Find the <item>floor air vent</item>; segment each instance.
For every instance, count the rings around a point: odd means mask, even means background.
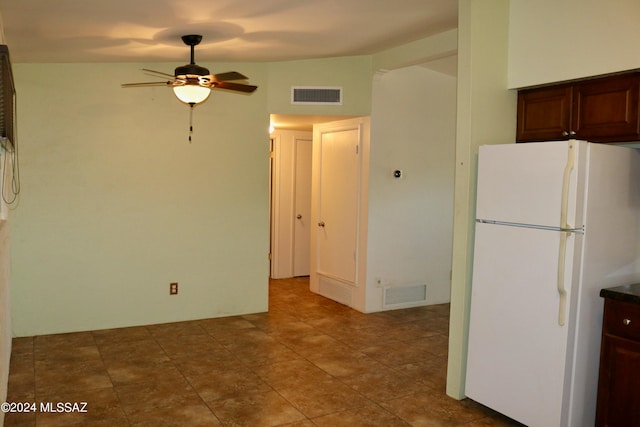
[[[426,284],[420,284],[416,285],[385,287],[384,290],[384,298],[383,305],[385,308],[400,307],[405,307],[417,305],[423,305],[426,301]]]
[[[342,87],[291,87],[291,103],[299,105],[342,105]]]

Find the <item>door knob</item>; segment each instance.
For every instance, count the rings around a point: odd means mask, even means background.
[[[318,226],[320,227],[324,227],[325,225],[324,221],[320,221],[319,223],[318,221]]]
[[[303,218],[302,217],[302,215],[301,214],[297,214],[296,218],[299,219]]]

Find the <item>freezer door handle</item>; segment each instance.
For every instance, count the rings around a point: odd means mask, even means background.
[[[568,217],[568,210],[570,186],[571,175],[574,168],[576,152],[575,151],[575,145],[574,141],[570,141],[568,145],[568,156],[564,171],[562,185],[561,201],[560,212],[560,229],[572,229],[573,227],[567,223]]]

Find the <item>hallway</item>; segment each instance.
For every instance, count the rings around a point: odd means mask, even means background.
[[[310,292],[307,278],[271,280],[270,287],[270,312],[266,313],[166,324],[14,339],[9,381],[8,402],[35,402],[36,413],[6,413],[5,426],[65,426],[69,425],[140,426],[395,426],[517,426],[513,422],[469,400],[457,401],[445,395],[448,316],[448,305],[412,308],[365,315]],[[41,411],[41,403],[87,402],[86,412],[53,413]]]

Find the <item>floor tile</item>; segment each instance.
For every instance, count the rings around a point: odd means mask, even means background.
[[[132,327],[92,331],[92,334],[96,343],[101,346],[105,345],[129,342],[132,341],[137,341],[151,338],[152,337],[147,327],[140,326],[138,327]]]
[[[181,335],[175,336],[163,335],[156,338],[158,343],[166,355],[172,359],[179,358],[192,357],[196,355],[205,354],[222,351],[226,348],[207,333],[201,334]]]
[[[105,363],[121,361],[119,362],[125,362],[135,360],[140,362],[155,363],[170,360],[165,352],[155,339],[149,339],[111,343],[98,346],[101,355]]]
[[[203,400],[208,403],[214,401],[236,397],[248,393],[262,393],[271,391],[273,389],[247,367],[241,367],[232,370],[226,369],[213,370],[196,374],[186,374],[186,378]]]
[[[376,402],[381,402],[408,395],[418,392],[428,390],[427,386],[415,380],[415,378],[389,368],[383,368],[383,369],[367,372],[348,377],[341,378],[342,382],[348,385],[368,398]]]
[[[381,406],[409,423],[413,426],[461,426],[487,417],[478,406],[471,405],[466,401],[458,401],[440,393],[425,391],[380,403]]]
[[[308,417],[312,418],[354,408],[358,408],[372,403],[359,393],[336,379],[330,379],[317,382],[305,383],[282,389],[278,389],[278,392],[294,405],[297,409]]]
[[[107,368],[108,374],[114,386],[133,384],[144,384],[164,381],[167,378],[172,378],[179,382],[183,377],[179,370],[170,361],[163,361],[157,362],[141,360],[133,360],[131,361],[121,360],[111,362],[107,362]]]
[[[56,368],[36,369],[35,380],[35,389],[36,397],[64,391],[79,390],[91,390],[112,387],[111,379],[107,371],[101,361],[90,360],[90,361],[77,362],[72,365],[66,364]]]
[[[260,378],[275,389],[292,388],[298,387],[304,384],[318,382],[331,379],[330,375],[309,361],[302,359],[254,367],[252,369]]]
[[[520,426],[511,420],[470,400],[458,401],[445,396],[449,304],[364,314],[310,292],[308,277],[269,281],[269,312],[181,322],[13,339],[8,388],[8,400],[34,403],[87,402],[88,412],[5,414],[5,426],[230,426],[234,425],[307,427],[314,426],[414,426],[497,427]]]
[[[77,424],[88,424],[105,420],[122,420],[125,416],[119,399],[112,387],[90,390],[75,389],[42,396],[37,399],[39,410],[36,416],[36,425],[59,426]],[[46,412],[52,409],[59,412]],[[62,403],[62,407],[57,406]]]
[[[351,427],[355,426],[362,427],[409,427],[409,424],[391,413],[376,405],[372,405],[331,414],[320,417],[314,418],[313,422],[316,426],[323,427]]]
[[[157,411],[165,408],[178,407],[197,404],[202,402],[200,398],[189,383],[183,378],[168,377],[161,380],[157,380],[152,382],[131,384],[116,386],[115,391],[118,396],[124,410],[128,416]]]
[[[386,367],[379,362],[361,353],[354,353],[344,352],[346,353],[325,354],[308,356],[307,358],[323,370],[333,376],[338,378],[347,377],[352,377],[358,375],[362,375],[374,371],[382,370]]]
[[[301,413],[281,396],[273,391],[263,393],[249,393],[240,395],[227,399],[210,402],[208,404],[218,419],[225,425],[261,427],[278,426],[305,420],[305,416]]]
[[[131,426],[142,427],[156,427],[160,426],[165,427],[209,427],[224,426],[219,420],[205,404],[201,402],[196,402],[178,406],[156,408],[153,411],[137,413],[127,416]]]

